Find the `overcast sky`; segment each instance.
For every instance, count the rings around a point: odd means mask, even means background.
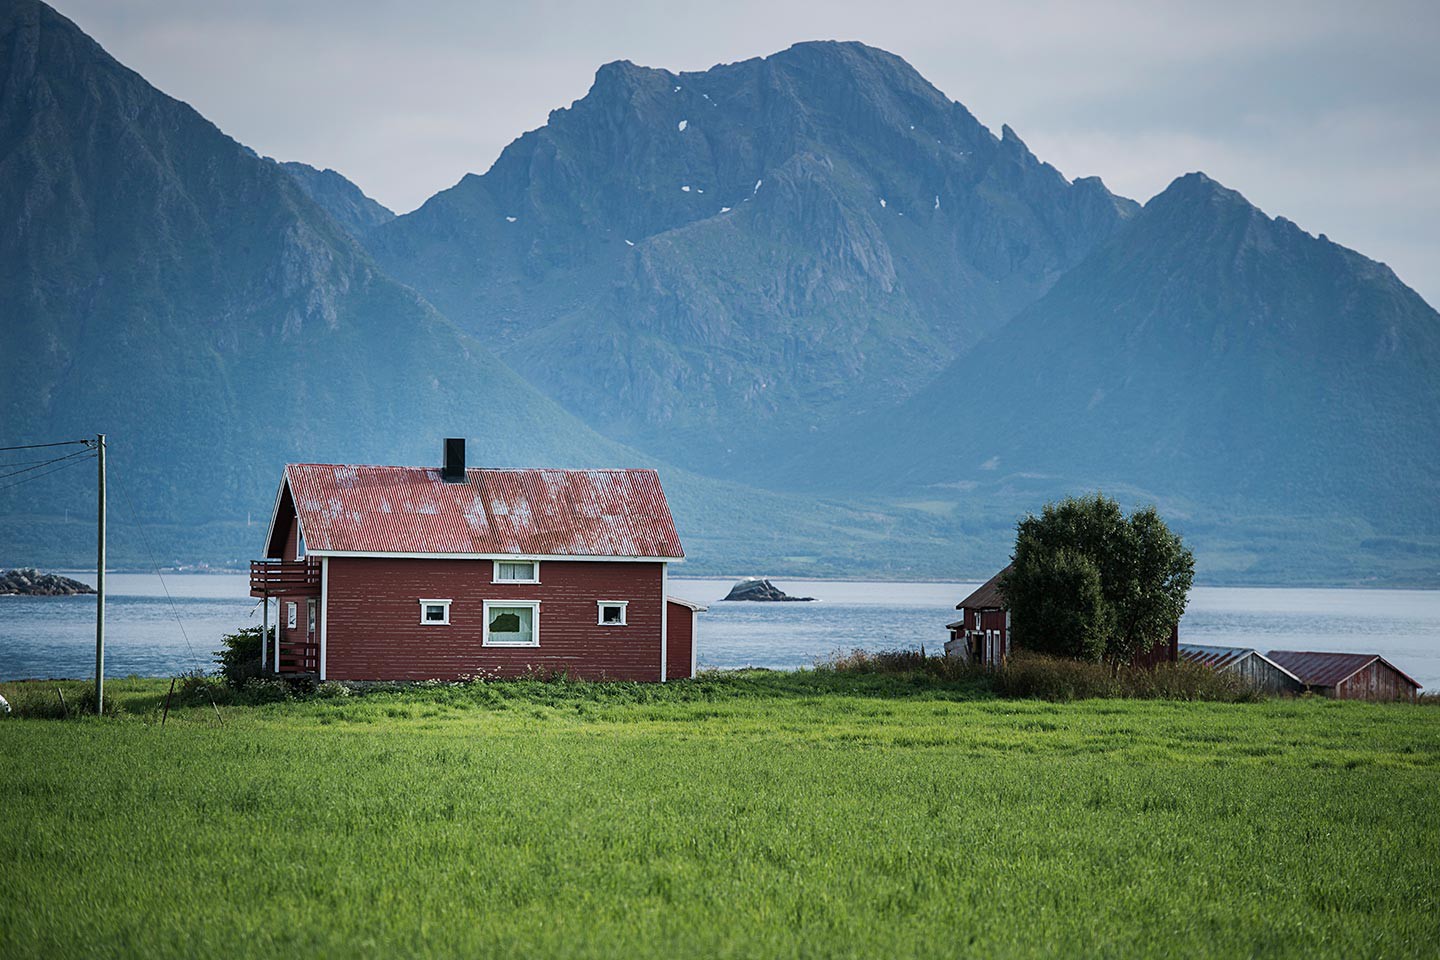
[[[805,39],[856,39],[896,52],[993,130],[1008,122],[1036,154],[1070,177],[1100,175],[1113,190],[1144,201],[1185,171],[1203,170],[1267,210],[1386,262],[1436,306],[1440,297],[1440,1],[1117,3],[867,0],[732,0],[688,6],[677,2],[463,2],[452,0],[58,0],[57,6],[122,61],[262,154],[336,168],[395,211],[406,212],[469,172],[484,172],[507,143],[586,93],[598,64],[617,59],[683,71],[768,54]]]

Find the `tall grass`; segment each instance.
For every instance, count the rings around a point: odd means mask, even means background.
[[[873,652],[857,649],[836,653],[816,663],[817,671],[848,675],[906,675],[963,684],[1004,697],[1065,701],[1098,698],[1166,699],[1244,702],[1260,699],[1260,694],[1241,678],[1192,663],[1161,664],[1152,669],[1120,667],[1024,652],[1016,653],[999,669],[989,670],[955,658],[928,655],[922,650],[900,650]]]
[[[755,673],[652,686],[533,681],[375,690],[226,708],[222,727],[208,704],[178,707],[163,730],[153,720],[169,681],[115,683],[122,722],[59,723],[0,718],[0,956],[201,957],[797,957],[1110,956],[1277,957],[1433,956],[1439,937],[1440,713],[1411,706],[1300,700],[1239,704],[1100,699],[1064,704],[969,694],[968,679],[815,670],[800,675]]]

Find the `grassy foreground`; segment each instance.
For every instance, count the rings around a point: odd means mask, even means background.
[[[1235,704],[1092,700],[1066,704],[988,699],[963,682],[810,674],[730,676],[655,687],[550,683],[488,684],[231,708],[186,708],[157,726],[163,681],[122,681],[106,688],[122,704],[121,718],[65,722],[0,718],[0,956],[246,957],[287,955],[536,957],[1237,956],[1436,956],[1440,934],[1440,709],[1308,700]]]

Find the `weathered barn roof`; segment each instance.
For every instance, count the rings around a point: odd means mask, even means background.
[[[1309,686],[1334,687],[1377,660],[1389,668],[1419,689],[1421,685],[1412,678],[1376,654],[1328,652],[1270,651],[1269,658],[1288,670]]]
[[[956,609],[1004,609],[1005,605],[999,586],[1000,579],[1012,568],[1008,565],[956,605]]]
[[[1221,670],[1252,656],[1259,658],[1299,682],[1303,682],[1290,670],[1253,648],[1236,647],[1182,643],[1178,647],[1178,659],[1211,667],[1216,670]]]
[[[439,468],[321,464],[289,464],[284,472],[309,554],[354,553],[608,557],[683,558],[683,550],[657,473],[653,470],[467,469],[465,483],[444,483]]]

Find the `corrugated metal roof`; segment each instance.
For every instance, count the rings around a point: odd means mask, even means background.
[[[1311,686],[1332,687],[1337,685],[1375,661],[1379,661],[1419,688],[1419,684],[1383,658],[1375,654],[1301,651],[1270,651],[1269,658],[1295,675],[1304,683]]]
[[[1180,643],[1178,649],[1179,658],[1188,662],[1201,664],[1218,670],[1238,662],[1246,657],[1259,652],[1251,648],[1246,648]]]
[[[989,580],[956,605],[956,609],[1005,609],[1005,604],[999,586],[1000,579],[1012,568],[1008,565]]]
[[[1245,648],[1182,643],[1178,648],[1179,658],[1188,662],[1197,663],[1219,670],[1232,666],[1251,656],[1258,658],[1299,683],[1304,682],[1289,669],[1254,648]]]
[[[289,464],[285,472],[309,552],[419,553],[682,558],[683,550],[657,473],[653,470],[467,469],[465,483],[444,483],[439,468],[321,464]]]

